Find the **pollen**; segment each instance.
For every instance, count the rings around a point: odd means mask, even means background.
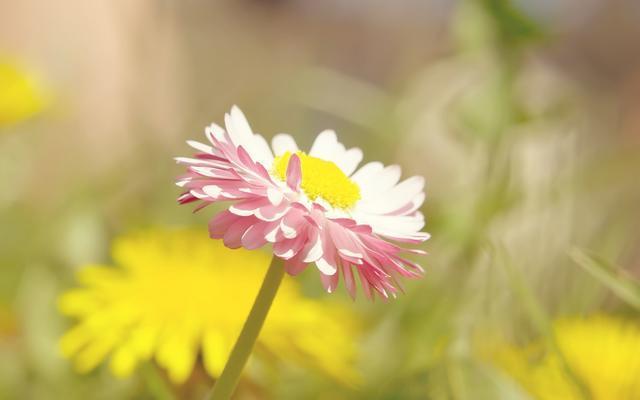
[[[300,160],[302,177],[301,184],[302,189],[309,199],[313,201],[320,197],[335,208],[345,209],[349,209],[353,207],[361,197],[360,189],[356,183],[349,179],[335,163],[311,156],[299,151],[296,153]],[[286,172],[289,162],[291,156],[291,152],[287,152],[274,159],[273,170],[274,174],[283,181],[286,179]]]

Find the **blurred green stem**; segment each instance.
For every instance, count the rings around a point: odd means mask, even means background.
[[[170,386],[160,374],[156,366],[150,363],[149,363],[144,366],[143,371],[143,376],[146,384],[150,392],[155,399],[162,400],[176,400],[176,397],[172,391]]]
[[[226,400],[230,399],[238,383],[241,374],[254,346],[279,287],[284,275],[284,267],[282,261],[274,255],[259,292],[237,340],[225,367],[220,377],[216,382],[212,390],[205,398],[212,400]]]
[[[614,268],[610,263],[605,262],[601,259],[595,258],[587,254],[580,249],[574,248],[569,253],[570,257],[580,266],[593,276],[602,284],[610,290],[619,298],[636,309],[640,311],[640,286],[637,282],[623,276],[616,276],[613,271],[617,271],[622,270],[618,267]]]

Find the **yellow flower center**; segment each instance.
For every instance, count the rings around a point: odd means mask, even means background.
[[[326,201],[335,208],[346,209],[352,208],[361,197],[360,189],[356,183],[349,179],[335,163],[311,156],[299,151],[296,153],[300,160],[302,177],[301,182],[301,187],[309,199],[315,200],[319,197]],[[275,158],[273,168],[275,175],[283,181],[286,179],[286,171],[292,154],[287,152],[282,155]]]

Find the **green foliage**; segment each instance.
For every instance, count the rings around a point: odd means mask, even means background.
[[[616,267],[600,258],[593,257],[578,249],[571,249],[570,255],[577,265],[581,267],[619,298],[640,312],[640,283],[617,272],[620,268]]]
[[[507,47],[521,47],[537,41],[544,37],[544,30],[538,23],[528,16],[514,5],[512,0],[479,0],[493,20],[500,41]]]

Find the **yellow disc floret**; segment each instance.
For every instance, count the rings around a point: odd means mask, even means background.
[[[301,183],[301,187],[309,199],[315,200],[319,197],[326,201],[335,208],[346,209],[352,208],[361,197],[358,185],[347,177],[335,163],[308,155],[300,151],[296,153],[300,160],[302,178]],[[275,158],[273,166],[274,174],[282,180],[286,180],[286,171],[292,154],[287,152]]]

